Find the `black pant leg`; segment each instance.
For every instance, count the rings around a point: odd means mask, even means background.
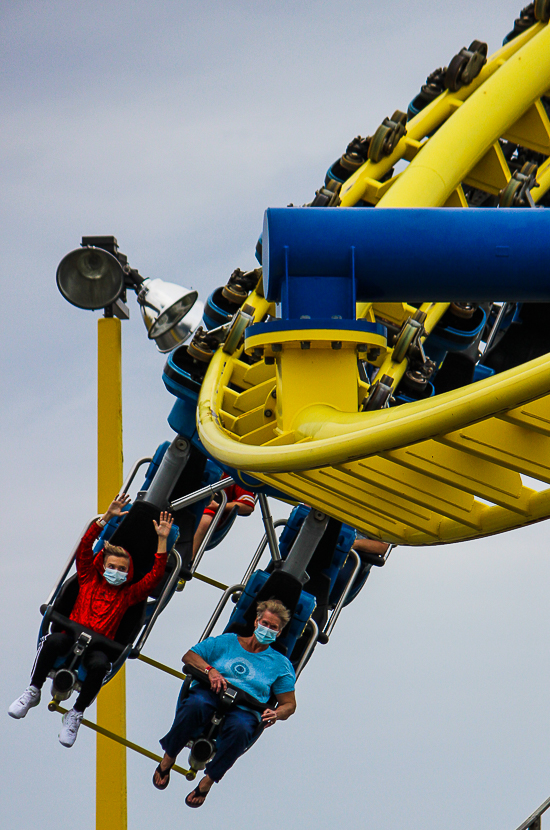
[[[85,653],[83,659],[83,665],[87,672],[85,680],[82,683],[80,693],[73,707],[78,711],[83,712],[92,702],[101,689],[103,680],[110,668],[111,664],[106,654],[99,650],[94,650]]]
[[[68,653],[74,643],[74,637],[66,632],[58,632],[47,635],[40,644],[31,677],[31,685],[41,689],[44,683],[57,658]]]

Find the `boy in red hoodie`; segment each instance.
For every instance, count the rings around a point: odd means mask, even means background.
[[[130,555],[121,547],[105,543],[104,548],[94,557],[93,545],[106,523],[113,517],[119,515],[130,500],[128,496],[117,496],[102,518],[93,523],[82,538],[76,554],[76,564],[79,586],[79,593],[69,618],[108,638],[113,638],[127,608],[145,599],[160,581],[164,573],[167,557],[167,540],[173,521],[170,513],[160,512],[160,522],[153,521],[158,538],[158,547],[153,568],[138,583],[127,585],[133,574],[133,564]],[[43,685],[57,658],[68,653],[74,644],[74,636],[67,632],[55,632],[44,637],[39,646],[30,685],[8,709],[9,716],[19,719],[25,717],[29,709],[39,704]],[[62,745],[70,748],[75,742],[84,711],[94,700],[110,667],[109,658],[101,648],[90,646],[84,654],[83,663],[87,673],[74,707],[64,715],[59,740]]]

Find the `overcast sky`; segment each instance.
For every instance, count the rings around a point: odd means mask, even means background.
[[[493,53],[519,13],[520,0],[381,2],[222,2],[3,0],[1,24],[2,292],[2,540],[0,697],[5,710],[26,685],[35,650],[39,612],[80,531],[96,509],[96,314],[71,307],[57,291],[54,274],[59,260],[87,234],[114,234],[131,262],[145,276],[158,277],[198,289],[203,300],[238,267],[254,267],[254,249],[265,207],[307,202],[322,183],[326,169],[356,134],[368,135],[396,109],[404,110],[429,73],[474,39],[485,40]],[[431,549],[397,549],[342,616],[328,645],[318,648],[298,684],[298,714],[268,732],[212,792],[204,807],[192,813],[182,804],[190,785],[175,774],[166,793],[150,784],[154,763],[128,754],[129,827],[137,830],[185,821],[199,828],[215,826],[299,830],[349,825],[408,830],[512,830],[550,794],[549,692],[550,580],[546,524],[487,540]],[[1,816],[5,830],[52,829],[67,821],[92,830],[94,823],[95,736],[83,728],[71,751],[58,744],[59,716],[48,712],[45,703],[21,722],[1,717]],[[161,382],[164,359],[148,341],[132,297],[130,321],[123,323],[125,469],[173,435],[165,420],[174,401]],[[141,663],[128,665],[128,738],[153,749],[171,723],[179,682]],[[218,598],[217,590],[193,581],[161,617],[145,652],[179,669],[181,654],[197,640]],[[238,582],[261,534],[259,516],[238,520],[239,533],[205,559],[203,570],[221,581]],[[288,508],[272,503],[275,518],[288,514]]]

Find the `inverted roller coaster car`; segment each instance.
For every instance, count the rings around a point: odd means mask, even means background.
[[[79,540],[47,602],[40,609],[43,617],[39,632],[39,643],[47,634],[62,631],[69,633],[73,636],[74,644],[65,656],[58,658],[50,675],[53,679],[52,696],[55,701],[66,700],[74,691],[79,689],[86,675],[86,655],[95,649],[101,650],[111,662],[111,668],[104,680],[105,684],[117,673],[128,657],[134,657],[139,654],[160,612],[166,605],[175,590],[181,566],[181,557],[173,546],[178,534],[178,528],[173,526],[168,542],[170,547],[169,566],[161,582],[150,597],[130,606],[126,611],[113,637],[107,637],[69,618],[80,590],[77,574],[69,575],[76,558]],[[137,511],[129,510],[121,523],[121,531],[127,521],[131,526],[129,535],[134,535],[140,527],[142,536],[139,545],[128,545],[131,552],[133,566],[130,572],[130,580],[137,581],[149,571],[158,544],[152,523],[151,510],[144,510],[140,504]],[[153,529],[154,540],[147,532],[149,523]],[[96,560],[100,560],[103,556],[101,551],[96,554]]]
[[[51,674],[53,678],[52,694],[55,700],[64,700],[79,686],[86,675],[86,654],[99,647],[113,664],[104,682],[108,682],[117,672],[128,657],[138,657],[159,615],[173,596],[182,573],[183,563],[179,548],[190,554],[194,529],[200,518],[206,497],[199,495],[190,506],[173,512],[184,527],[187,535],[179,543],[180,527],[174,523],[167,542],[169,553],[165,573],[161,582],[149,592],[149,597],[129,607],[112,639],[69,619],[79,591],[78,576],[71,573],[78,548],[77,544],[47,602],[41,608],[43,618],[39,633],[39,641],[50,632],[67,631],[73,635],[74,645],[66,656],[58,659]],[[145,463],[149,463],[145,480],[134,503],[127,506],[121,516],[113,518],[105,527],[95,545],[96,558],[101,558],[101,551],[106,540],[131,552],[132,572],[129,585],[139,581],[151,570],[158,542],[152,519],[158,519],[159,511],[170,507],[170,498],[182,497],[220,475],[219,469],[214,464],[206,473],[207,459],[179,438],[172,445],[166,442],[158,448],[153,458],[142,459],[135,464],[123,488],[123,493],[128,490],[138,470]]]

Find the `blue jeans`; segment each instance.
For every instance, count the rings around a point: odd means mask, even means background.
[[[198,685],[191,689],[189,696],[182,699],[182,692],[178,700],[174,721],[168,733],[160,740],[160,744],[168,756],[175,758],[188,742],[198,737],[202,732],[204,727],[210,720],[217,707],[219,700],[218,695],[210,690]],[[217,750],[213,760],[206,765],[205,771],[213,781],[218,782],[244,752],[250,744],[258,728],[258,720],[254,713],[233,706],[226,715],[220,731],[216,740]]]

